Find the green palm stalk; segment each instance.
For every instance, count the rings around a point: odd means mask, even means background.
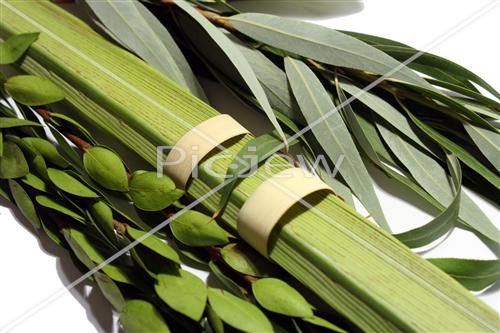
[[[334,195],[325,198],[317,197],[307,198],[314,204],[310,207],[297,206],[287,214],[273,234],[270,246],[270,258],[319,297],[334,311],[349,319],[359,329],[365,331],[496,331],[497,314],[450,277],[417,255],[393,237],[361,216]],[[0,25],[0,33],[4,38],[18,33],[40,31],[40,38],[30,49],[21,64],[22,70],[47,77],[65,91],[67,102],[75,107],[74,112],[118,139],[152,163],[155,145],[172,145],[192,126],[217,115],[216,111],[129,53],[109,43],[83,23],[49,2],[26,3],[13,1],[5,1],[0,4],[4,19]],[[259,184],[269,176],[260,168],[254,175],[241,181],[232,193],[220,220],[230,232],[236,232],[237,211]],[[202,171],[198,179],[194,179],[187,192],[190,198],[199,198],[222,181]],[[249,134],[227,148],[234,155],[253,138]],[[210,211],[218,210],[218,197],[202,202],[203,206]],[[212,166],[216,172],[225,173],[230,161],[220,160]],[[274,167],[274,174],[288,167],[283,159],[283,165]],[[213,295],[214,304],[218,304],[217,295]],[[261,95],[259,103],[265,105]]]

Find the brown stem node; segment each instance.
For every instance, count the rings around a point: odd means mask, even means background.
[[[233,25],[229,22],[229,20],[214,13],[200,9],[196,9],[206,18],[215,25],[223,28],[229,31],[236,31],[236,30]]]
[[[51,112],[45,109],[38,108],[34,110],[46,121],[49,121],[51,118]]]
[[[63,131],[63,135],[66,137],[80,149],[84,151],[86,151],[93,147],[93,145],[81,138],[67,131]]]
[[[113,225],[115,229],[118,234],[123,235],[126,233],[127,228],[127,224],[119,222],[119,221],[113,219]]]

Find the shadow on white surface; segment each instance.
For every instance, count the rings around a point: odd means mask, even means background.
[[[296,1],[244,0],[238,2],[237,6],[245,11],[256,10],[269,13],[290,16],[313,17],[317,19],[350,15],[363,10],[363,3],[359,1],[332,1],[322,6],[312,6],[312,1],[300,0]],[[208,80],[201,80],[204,88],[214,107],[222,112],[230,113],[254,133],[258,135],[269,132],[272,128],[264,115],[257,113],[242,103],[223,87],[218,84]],[[72,296],[77,300],[85,310],[88,319],[98,332],[116,332],[117,328],[111,308],[98,289],[94,288],[88,292],[93,283],[86,282],[74,288],[71,292]],[[37,239],[40,247],[47,255],[57,258],[56,265],[57,272],[62,284],[66,285],[81,276],[67,252],[53,243],[48,237],[36,231],[31,225],[16,209],[11,209],[17,221]],[[378,187],[393,199],[383,201],[384,211],[399,211],[393,208],[393,200],[404,201],[411,204],[415,210],[419,210],[435,217],[436,209],[423,201],[415,200],[415,195],[400,186],[395,187],[389,179],[383,175],[378,170],[374,170],[372,174]],[[397,232],[415,227],[414,220],[408,210],[400,210],[407,215],[395,216],[389,220],[396,221],[399,225],[394,228]],[[500,287],[500,281],[479,294],[483,296],[496,295]],[[214,286],[220,286],[220,282],[210,274],[208,284]],[[0,199],[0,205],[11,208],[13,206]],[[499,255],[497,246],[489,246],[491,251]],[[196,265],[192,263],[193,268],[203,268]],[[103,143],[110,143],[105,139]],[[109,144],[115,148],[117,145]],[[423,217],[422,223],[426,222]]]
[[[496,294],[500,289],[500,281],[497,281],[497,282],[485,289],[484,291],[480,292],[477,294],[475,295],[482,296],[496,295]]]
[[[56,269],[62,285],[66,286],[82,276],[82,274],[74,264],[67,250],[57,245],[45,234],[36,230],[26,218],[20,213],[16,207],[0,198],[0,205],[9,209],[17,222],[37,240],[39,248],[47,255],[56,258]],[[90,281],[85,281],[76,286],[69,291],[73,297],[77,300],[85,310],[87,318],[99,332],[113,333],[121,331],[116,327],[113,312],[111,307],[98,288]]]

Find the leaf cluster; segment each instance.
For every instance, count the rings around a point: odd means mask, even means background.
[[[300,327],[313,329],[322,327],[334,331],[343,332],[341,328],[318,316],[319,312],[297,290],[283,279],[290,279],[286,274],[223,228],[211,217],[196,211],[183,209],[183,191],[178,190],[170,178],[147,170],[130,171],[119,156],[110,148],[100,145],[82,125],[68,117],[51,111],[37,99],[47,91],[43,82],[32,76],[23,76],[23,80],[38,82],[20,95],[12,91],[8,92],[15,101],[4,99],[0,124],[2,142],[0,158],[0,193],[4,199],[13,202],[36,229],[70,252],[76,266],[84,273],[91,271],[90,277],[116,311],[120,313],[120,321],[126,332],[206,331],[208,327],[217,332],[238,330],[247,332],[284,330],[300,332]],[[183,268],[180,263],[194,261],[211,271],[219,287],[207,287],[201,279]],[[170,224],[155,233],[147,232],[156,227],[151,220],[152,214],[167,217]],[[25,102],[32,99],[37,101],[33,109]],[[124,253],[112,261],[108,259],[120,251]],[[19,110],[23,119],[16,116],[15,109]],[[1,93],[7,96],[7,88]]]
[[[497,127],[500,95],[491,85],[464,67],[436,55],[423,52],[401,43],[377,36],[331,29],[306,22],[267,14],[241,13],[232,6],[227,7],[219,2],[178,1],[148,8],[155,14],[162,14],[167,7],[173,20],[163,22],[164,28],[185,53],[192,54],[206,67],[213,77],[258,111],[263,111],[274,125],[279,138],[283,140],[282,129],[286,143],[273,149],[270,138],[260,138],[270,147],[260,144],[259,163],[271,152],[288,147],[288,140],[297,140],[316,173],[336,191],[349,204],[354,205],[353,196],[357,198],[380,226],[387,230],[401,229],[387,221],[374,188],[374,169],[380,170],[395,187],[413,193],[416,199],[425,201],[437,211],[436,217],[421,227],[394,235],[408,246],[418,248],[431,244],[442,237],[457,225],[470,230],[489,241],[498,242],[500,234],[497,227],[462,189],[462,183],[497,203],[500,187],[500,170],[498,164],[500,137]],[[248,168],[228,169],[228,178],[236,178]],[[314,162],[318,155],[326,156],[326,165],[321,166]],[[233,184],[224,191],[222,203],[228,200]],[[325,168],[340,171],[335,175],[326,174]],[[143,33],[144,39],[159,35]],[[405,66],[401,63],[410,58],[414,59]],[[121,26],[111,30],[122,31],[125,27]],[[141,47],[131,49],[139,54]],[[105,26],[109,20],[101,20]]]

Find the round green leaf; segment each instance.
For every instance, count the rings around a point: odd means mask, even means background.
[[[11,95],[16,102],[26,105],[35,106],[53,103],[64,99],[65,97],[64,92],[56,85],[46,78],[29,75],[20,75],[9,78],[4,85],[5,90]]]
[[[84,217],[70,209],[67,206],[60,202],[48,196],[43,195],[39,195],[34,199],[38,202],[37,203],[44,207],[54,210],[71,217],[81,222],[85,222],[85,221]]]
[[[222,319],[222,321],[235,328],[245,332],[273,332],[273,328],[272,325],[265,315],[254,305],[220,289],[208,288],[208,300],[215,313]]]
[[[69,165],[67,161],[60,155],[55,145],[49,141],[41,138],[33,137],[26,137],[21,140],[29,145],[37,152],[42,155],[45,160],[59,167],[63,168],[67,168]]]
[[[29,172],[29,168],[25,157],[19,146],[12,142],[6,141],[3,145],[3,154],[0,158],[0,179],[6,179],[19,178],[25,175]]]
[[[125,300],[120,290],[113,280],[111,279],[105,274],[101,272],[95,272],[94,276],[97,283],[101,291],[105,297],[112,305],[117,311],[122,311],[125,306]]]
[[[146,232],[127,226],[127,233],[132,239],[137,240],[141,238],[141,243],[141,244],[165,258],[174,262],[180,264],[180,259],[177,253],[169,245],[153,234],[147,234]],[[148,236],[142,239],[145,235]]]
[[[179,275],[163,274],[158,274],[157,278],[158,282],[155,286],[155,290],[159,297],[173,309],[196,321],[200,320],[206,306],[207,294],[207,289],[203,281],[191,273],[183,270],[179,270]]]
[[[300,293],[285,282],[279,279],[273,278],[262,278],[252,284],[252,290],[256,299],[261,306],[270,311],[293,317],[313,317],[313,310],[311,306]]]
[[[78,260],[89,269],[94,269],[95,265],[90,256],[84,248],[85,243],[81,244],[81,239],[83,239],[84,235],[78,231],[66,228],[61,231],[66,241],[69,245],[73,253]]]
[[[33,43],[38,39],[39,33],[35,32],[36,33],[26,33],[14,35],[6,39],[4,42],[0,43],[0,64],[11,64],[17,61],[28,49],[31,45]]]
[[[125,283],[132,285],[135,285],[134,279],[133,272],[129,269],[111,264],[106,264],[101,270],[112,279],[118,282]],[[101,257],[99,262],[94,260],[95,264],[100,264],[106,260],[106,257]]]
[[[220,318],[217,315],[210,305],[207,305],[207,319],[209,324],[211,328],[214,333],[223,333],[225,332],[224,328],[224,324]]]
[[[227,244],[229,241],[230,234],[218,225],[216,221],[209,216],[195,211],[187,211],[179,216],[173,221],[170,224],[171,229],[173,234],[176,239],[186,245],[191,246],[206,247],[204,246],[222,245]]]
[[[0,117],[0,127],[1,129],[17,127],[28,126],[43,126],[39,123],[23,119],[8,117]]]
[[[15,181],[10,179],[9,182],[9,187],[15,202],[21,212],[30,222],[35,228],[40,229],[41,225],[40,221],[33,203],[31,199],[26,192],[19,183]]]
[[[128,191],[128,181],[127,172],[122,161],[115,153],[108,149],[101,147],[95,146],[85,152],[83,158],[83,163],[86,171],[92,179],[102,186],[110,190],[120,191],[123,192]]]
[[[69,243],[77,244],[78,246],[93,263],[92,266],[95,264],[99,264],[106,259],[98,248],[97,248],[95,243],[91,242],[88,236],[79,230],[75,229],[66,229],[65,237]]]
[[[42,192],[48,192],[47,184],[40,178],[32,173],[28,173],[22,178],[21,179],[22,182],[28,185],[33,188]]]
[[[2,198],[8,202],[12,202],[9,194],[2,186],[0,183],[0,198]]]
[[[263,257],[251,248],[243,244],[237,244],[233,243],[224,247],[221,251],[222,258],[230,267],[238,272],[245,274],[260,277],[264,277],[270,275],[277,270]]]
[[[108,238],[113,241],[116,240],[116,235],[114,230],[113,219],[113,213],[111,209],[105,202],[101,201],[96,201],[98,202],[93,203],[89,208],[90,213],[94,221]]]
[[[212,274],[215,275],[226,289],[231,292],[235,295],[243,299],[247,298],[243,292],[243,289],[232,279],[225,274],[214,261],[210,261],[208,265]]]
[[[168,177],[163,175],[159,175],[155,172],[135,172],[130,182],[130,194],[134,203],[139,209],[147,211],[159,211],[169,206],[181,197],[183,193],[179,190],[176,190],[174,182]]]
[[[94,241],[81,231],[74,229],[64,229],[63,233],[67,242],[68,242],[72,249],[79,259],[83,263],[90,269],[91,269],[105,261],[109,255],[109,253],[104,253],[102,248],[97,246],[97,245]],[[124,283],[134,284],[131,278],[128,278],[131,274],[128,269],[111,264],[113,263],[108,263],[101,268],[102,271],[113,280]]]
[[[48,178],[47,171],[47,166],[44,157],[30,144],[20,138],[16,136],[9,136],[9,139],[16,144],[21,148],[25,156],[31,172],[36,174],[43,178]]]
[[[63,191],[77,196],[83,197],[96,198],[100,196],[75,178],[64,171],[52,168],[48,168],[47,170],[49,178],[56,187]]]
[[[47,170],[47,166],[45,160],[41,155],[38,154],[32,158],[28,163],[31,171],[36,174],[45,179],[49,178],[48,177]]]
[[[123,310],[120,315],[120,321],[126,333],[169,333],[170,331],[159,311],[150,303],[146,301],[137,299],[133,300],[127,301]]]

